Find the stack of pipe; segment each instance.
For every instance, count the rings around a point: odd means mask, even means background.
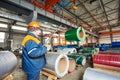
[[[44,55],[46,56],[46,61],[47,63],[45,67],[46,68],[52,71],[50,72],[52,73],[58,77],[60,77],[58,78],[62,77],[68,73],[69,65],[69,60],[67,56],[63,54],[53,54],[52,53]]]
[[[71,58],[75,59],[76,63],[76,64],[85,65],[86,61],[86,57],[84,56],[82,56],[78,55],[80,56],[76,55],[68,55],[69,58]]]
[[[114,74],[109,73],[104,71],[99,70],[90,68],[87,68],[85,71],[83,78],[83,80],[120,80],[120,75]]]
[[[85,32],[84,28],[80,27],[78,28],[72,29],[65,32],[65,36],[66,40],[71,41],[81,41],[85,40],[86,36],[86,32]]]
[[[15,69],[17,65],[17,59],[15,55],[11,52],[7,51],[0,51],[0,79],[1,79],[6,76],[13,72]]]

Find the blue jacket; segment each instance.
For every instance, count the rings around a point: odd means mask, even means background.
[[[28,72],[26,73],[38,72],[39,71],[45,66],[46,62],[45,55],[47,52],[47,51],[46,47],[43,47],[39,39],[32,33],[28,33],[27,37],[26,35],[22,42],[22,67],[23,71]]]

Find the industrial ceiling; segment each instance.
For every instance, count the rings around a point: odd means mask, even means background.
[[[48,28],[51,29],[56,28],[56,30],[63,31],[61,30],[65,31],[67,27],[68,28],[79,27],[81,26],[85,28],[86,30],[91,31],[95,33],[97,33],[100,31],[108,29],[110,30],[115,27],[118,27],[120,24],[120,0],[0,0],[0,11],[1,9],[0,16],[1,18],[5,18],[9,20],[14,20],[13,22],[17,21],[16,20],[21,22],[25,22],[24,20],[32,13],[36,10],[39,13],[41,13],[37,15],[38,19],[41,19],[41,23],[49,22],[48,23],[48,25],[50,25],[54,28]],[[61,26],[63,27],[57,27],[52,25],[55,24]],[[12,14],[12,16],[5,16],[5,14],[8,15]],[[3,13],[6,12],[8,13]],[[14,13],[14,18],[13,16]],[[35,6],[32,6],[33,5]],[[51,23],[53,24],[50,24]]]

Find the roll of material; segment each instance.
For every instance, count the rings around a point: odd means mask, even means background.
[[[0,79],[1,79],[6,76],[10,74],[12,72],[13,72],[17,65],[17,59],[15,55],[11,52],[7,51],[0,51]]]
[[[68,72],[70,73],[74,71],[76,67],[76,63],[74,59],[73,58],[69,58],[69,67]]]
[[[78,53],[77,52],[75,48],[65,48],[61,50],[58,50],[58,53],[65,54],[67,55],[68,54]]]
[[[56,76],[59,77],[63,77],[67,72],[68,74],[69,64],[69,60],[67,56],[63,54],[46,54],[45,57],[46,55],[46,60],[47,64],[46,64],[45,68],[47,68],[55,72]]]
[[[99,54],[103,54],[112,55],[120,55],[120,52],[116,52],[108,51],[104,52],[106,51],[100,51]]]
[[[83,78],[83,80],[120,80],[120,75],[113,74],[103,71],[91,68],[87,68],[85,71]]]
[[[69,30],[65,32],[65,36],[66,40],[71,41],[81,41],[85,40],[86,36],[84,28],[80,27],[78,28],[74,28],[76,29]]]
[[[93,56],[93,63],[98,64],[108,65],[109,66],[120,67],[120,56],[116,55],[107,55],[101,54],[97,54]]]
[[[78,55],[80,56],[76,55],[68,55],[69,59],[70,58],[76,59],[75,60],[76,63],[81,65],[85,65],[86,61],[86,57],[84,56],[82,56]]]

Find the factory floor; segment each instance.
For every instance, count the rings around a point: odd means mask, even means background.
[[[87,64],[83,66],[78,65],[80,66],[76,67],[76,69],[71,73],[67,74],[63,77],[60,79],[56,79],[59,80],[82,80],[85,69],[91,65],[89,63],[85,63]],[[28,80],[26,78],[26,74],[22,71],[21,66],[21,58],[18,57],[18,65],[16,69],[13,74],[13,78],[15,78],[12,80]],[[41,79],[39,80],[47,80],[47,78],[43,75],[40,76]]]

